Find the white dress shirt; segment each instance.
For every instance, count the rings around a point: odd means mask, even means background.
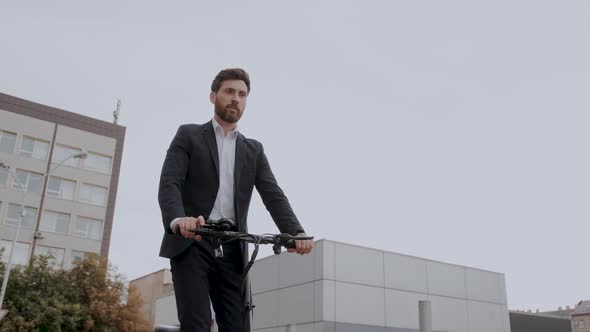
[[[234,196],[234,180],[235,158],[236,141],[238,134],[237,127],[226,134],[222,128],[215,119],[212,119],[213,128],[215,133],[216,140],[219,159],[219,187],[213,209],[209,218],[215,220],[222,218],[226,218],[230,220],[235,224]],[[181,217],[173,219],[170,225],[171,229]]]
[[[212,212],[209,218],[215,220],[222,218],[226,218],[231,220],[235,225],[234,194],[234,180],[235,158],[236,141],[238,133],[237,128],[225,134],[224,130],[214,118],[212,121],[215,132],[219,159],[219,188]]]

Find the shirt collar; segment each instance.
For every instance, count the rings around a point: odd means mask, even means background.
[[[214,117],[212,120],[212,124],[215,131],[216,132],[221,134],[224,135],[224,130],[217,121],[216,121]],[[236,126],[232,131],[228,132],[228,135],[231,137],[236,137],[238,133],[238,129],[237,124]]]

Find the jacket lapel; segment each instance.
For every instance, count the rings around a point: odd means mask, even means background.
[[[242,173],[245,163],[245,158],[246,154],[245,147],[245,137],[238,133],[238,136],[236,140],[236,145],[234,169],[234,210],[237,223],[240,231],[247,231],[246,226],[241,223],[240,207],[238,205],[238,190]]]
[[[235,162],[234,167],[234,184],[235,188],[240,182],[241,175],[243,167],[245,163],[244,159],[246,154],[245,147],[245,140],[244,136],[238,133],[238,136],[236,140]]]
[[[209,121],[203,133],[204,136],[212,159],[215,166],[217,177],[219,177],[219,158],[218,151],[215,134],[212,123],[213,122]]]

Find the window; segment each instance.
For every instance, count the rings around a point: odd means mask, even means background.
[[[102,228],[102,221],[94,219],[78,216],[73,234],[78,237],[91,239],[96,240],[100,240],[101,236]]]
[[[107,192],[107,188],[102,187],[88,184],[82,184],[80,188],[79,198],[80,202],[88,203],[94,205],[105,206],[106,204]]]
[[[16,249],[13,255],[12,263],[19,265],[28,265],[28,260],[30,244],[26,243],[16,242]],[[2,262],[7,263],[10,253],[12,246],[12,241],[0,240],[0,247],[4,248],[4,252],[2,256]]]
[[[7,216],[4,223],[8,225],[18,226],[20,222],[21,218],[21,206],[14,204],[9,204],[8,209]],[[24,210],[25,214],[22,218],[22,222],[21,227],[31,229],[33,229],[35,224],[35,218],[37,213],[37,209],[32,207],[25,207]]]
[[[60,145],[56,145],[53,156],[53,163],[59,163],[66,160],[63,164],[68,166],[75,167],[79,167],[80,158],[71,158],[73,155],[81,153],[81,149],[71,148],[66,146]]]
[[[49,256],[51,257],[49,261],[50,265],[55,268],[61,268],[63,264],[64,258],[65,249],[61,248],[48,247],[44,246],[38,245],[35,248],[35,256]]]
[[[87,253],[81,251],[77,251],[73,250],[71,252],[70,261],[70,265],[73,267],[77,262],[82,260],[86,257]]]
[[[22,170],[16,170],[16,178],[13,184],[13,188],[19,190],[25,190],[28,192],[37,193],[41,193],[42,184],[43,180],[43,174],[34,173]]]
[[[75,181],[72,181],[56,177],[50,177],[48,181],[47,194],[48,196],[62,199],[73,200],[74,196],[75,185]]]
[[[111,162],[112,158],[110,157],[97,154],[93,153],[88,153],[88,154],[84,162],[84,168],[105,174],[110,174]]]
[[[0,130],[0,152],[11,153],[13,154],[16,141],[16,134]]]
[[[63,234],[68,234],[70,218],[69,214],[60,213],[58,212],[44,211],[41,216],[41,219],[39,228],[44,231],[46,231]]]
[[[30,137],[24,136],[22,141],[21,146],[20,154],[24,156],[31,157],[37,159],[46,160],[49,148],[49,143],[45,141],[38,140]]]
[[[6,186],[8,180],[9,174],[9,170],[3,167],[0,167],[0,187]]]

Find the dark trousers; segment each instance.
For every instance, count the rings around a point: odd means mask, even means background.
[[[212,244],[206,239],[192,245],[180,255],[170,260],[178,315],[182,332],[207,332],[211,331],[210,299],[214,310],[219,332],[237,332],[242,331],[244,310],[243,305],[243,294],[241,274],[243,270],[243,264],[239,241],[234,241],[223,246],[223,258],[215,257]]]

